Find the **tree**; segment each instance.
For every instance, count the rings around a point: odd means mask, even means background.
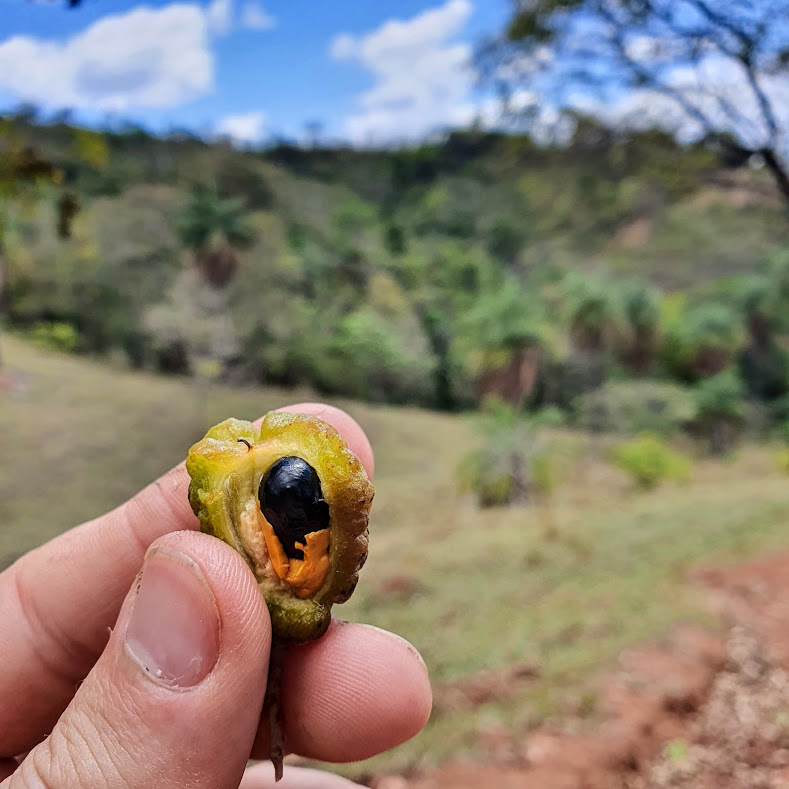
[[[186,275],[170,295],[170,304],[165,304],[164,315],[171,313],[176,322],[173,326],[161,321],[161,310],[148,317],[160,332],[174,329],[181,337],[181,342],[192,360],[188,367],[193,367],[202,381],[217,377],[232,354],[234,343],[232,327],[227,314],[226,289],[238,271],[238,251],[252,243],[254,233],[242,199],[221,197],[216,183],[194,185],[176,222],[182,244],[191,252],[192,270],[198,274],[199,282],[190,282]],[[182,291],[192,290],[185,296]]]
[[[241,198],[222,198],[215,184],[193,186],[178,222],[179,235],[185,247],[191,251],[195,267],[209,285],[217,289],[224,289],[234,277],[238,266],[238,250],[247,246],[252,240],[252,230]]]
[[[465,353],[467,364],[475,378],[477,401],[482,402],[493,395],[519,411],[536,388],[543,370],[544,357],[557,345],[556,331],[548,317],[544,302],[512,275],[502,281],[486,288],[459,321],[460,344]]]
[[[473,308],[485,284],[485,280],[494,270],[489,257],[455,240],[434,246],[413,244],[409,253],[392,261],[392,275],[408,295],[436,363],[434,373],[434,406],[442,410],[452,410],[458,407],[461,399],[455,385],[453,354],[461,319]]]
[[[774,400],[786,394],[789,383],[786,353],[779,343],[780,322],[784,312],[781,294],[780,282],[769,276],[758,275],[747,279],[742,284],[738,295],[744,318],[747,343],[739,355],[739,370],[749,394],[763,400]]]
[[[569,275],[565,282],[564,293],[571,340],[575,349],[593,355],[600,354],[605,348],[607,336],[613,324],[614,314],[609,285],[603,280],[593,276],[579,275]]]
[[[564,362],[561,376],[560,395],[562,404],[569,407],[576,396],[595,389],[604,383],[608,369],[608,352],[615,325],[616,312],[611,293],[611,283],[600,277],[572,272],[565,277],[561,287],[563,303],[571,347],[570,353]]]
[[[0,124],[0,315],[5,304],[9,277],[4,245],[4,238],[8,225],[11,205],[35,203],[47,188],[62,181],[63,175],[60,169],[26,144],[17,134],[12,122]],[[79,203],[74,193],[66,192],[60,197],[57,207],[57,229],[60,240],[69,238],[71,234],[71,224],[79,209]],[[0,369],[3,360],[0,356]]]
[[[660,319],[660,292],[639,280],[629,280],[621,284],[619,291],[622,319],[618,339],[618,352],[622,363],[636,375],[644,375],[652,365],[657,351]]]
[[[782,86],[789,77],[789,0],[525,0],[514,0],[514,10],[504,34],[481,50],[480,61],[490,79],[495,80],[512,99],[511,105],[536,107],[521,97],[538,93],[559,109],[594,109],[604,117],[622,116],[628,107],[639,120],[672,116],[697,136],[713,140],[730,160],[743,162],[757,154],[769,170],[784,200],[789,204],[789,167],[784,156],[789,136],[789,119],[782,111]],[[587,104],[579,107],[578,96],[586,96]]]
[[[664,359],[673,373],[682,379],[695,381],[716,376],[730,365],[742,341],[741,325],[736,312],[724,304],[715,302],[703,302],[682,313],[668,330],[663,348]]]

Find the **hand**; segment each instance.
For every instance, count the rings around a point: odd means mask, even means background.
[[[188,477],[182,463],[117,510],[64,534],[23,557],[0,576],[0,753],[0,789],[91,789],[121,787],[132,789],[263,789],[274,785],[270,762],[243,772],[249,758],[267,758],[268,732],[260,717],[267,675],[271,635],[268,611],[252,574],[240,556],[221,541],[196,532],[197,522],[187,502]],[[426,669],[416,650],[401,638],[372,627],[335,622],[320,640],[291,650],[282,678],[287,750],[310,758],[337,762],[361,760],[399,744],[420,731],[430,713],[431,693]],[[303,404],[286,410],[311,413],[336,426],[372,476],[373,455],[364,433],[347,414],[326,406]],[[279,788],[337,789],[353,785],[337,777],[287,766]]]

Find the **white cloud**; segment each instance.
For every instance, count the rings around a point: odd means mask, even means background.
[[[470,45],[457,39],[458,34],[463,30],[473,10],[470,0],[448,0],[442,5],[425,11],[407,20],[390,20],[374,30],[359,37],[344,33],[335,37],[330,46],[330,55],[337,60],[356,62],[371,73],[375,81],[373,87],[359,97],[360,112],[346,119],[346,133],[355,141],[404,139],[418,137],[438,128],[468,124],[479,112],[471,96],[474,79]]]
[[[259,111],[226,116],[217,126],[216,131],[218,136],[230,139],[235,145],[244,146],[257,144],[262,140],[265,129],[266,114]]]
[[[230,30],[232,25],[233,11],[233,0],[211,0],[205,11],[207,23],[212,32],[218,35],[226,35]]]
[[[254,0],[250,0],[243,7],[241,15],[241,23],[244,28],[251,30],[270,30],[277,26],[277,19],[266,11],[263,6]]]
[[[211,51],[206,14],[201,6],[178,3],[155,9],[143,6],[122,14],[108,15],[64,42],[19,36],[0,41],[0,91],[49,108],[69,107],[121,111],[134,107],[172,107],[186,102],[212,90],[214,77],[214,59]]]

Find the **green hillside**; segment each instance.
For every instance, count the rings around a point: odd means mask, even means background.
[[[518,732],[567,711],[593,718],[595,711],[594,677],[613,662],[621,647],[662,635],[674,622],[703,618],[701,603],[686,580],[686,571],[700,561],[737,558],[786,544],[789,515],[789,485],[774,463],[772,450],[747,445],[728,461],[697,460],[687,483],[636,494],[622,475],[580,434],[557,433],[567,465],[549,506],[481,509],[458,491],[455,472],[459,457],[475,442],[466,418],[404,408],[378,407],[340,401],[365,427],[376,451],[376,498],[371,526],[371,556],[356,595],[337,615],[396,630],[418,645],[431,669],[438,705],[428,729],[414,741],[371,762],[342,769],[354,775],[433,764],[454,756],[485,757],[479,734],[501,723]],[[15,337],[3,340],[7,363],[24,390],[0,393],[0,425],[4,462],[0,467],[0,553],[7,561],[72,525],[117,504],[183,457],[186,449],[211,424],[230,415],[252,419],[270,408],[309,397],[309,392],[215,386],[202,390],[193,381],[131,372],[37,349]],[[539,666],[540,678],[516,685],[508,698],[494,698],[479,706],[452,706],[451,683],[478,672],[525,662]],[[546,529],[546,517],[556,529],[552,536]]]
[[[665,299],[680,291],[692,301],[735,297],[745,286],[743,281],[789,242],[787,215],[766,172],[722,160],[709,145],[682,146],[660,131],[618,133],[582,121],[569,145],[546,149],[527,137],[466,131],[414,149],[376,151],[280,144],[261,151],[243,151],[180,134],[158,139],[136,128],[98,133],[60,123],[39,124],[23,113],[0,119],[0,147],[11,166],[8,195],[0,188],[1,236],[6,278],[3,300],[6,322],[42,342],[156,371],[194,374],[247,384],[308,385],[327,395],[453,410],[474,404],[480,375],[497,370],[528,344],[539,344],[546,360],[540,371],[542,391],[562,389],[566,359],[577,346],[566,275],[581,273],[604,285],[613,322],[619,284],[636,276],[661,288]],[[576,392],[561,392],[553,401],[565,408]],[[654,374],[682,377],[675,369],[659,369]]]

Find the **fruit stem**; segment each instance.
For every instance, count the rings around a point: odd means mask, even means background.
[[[263,710],[268,718],[270,733],[270,741],[269,756],[275,770],[275,783],[283,777],[283,761],[285,753],[284,734],[284,717],[281,702],[282,673],[286,649],[286,642],[274,635],[272,641],[267,684]]]

